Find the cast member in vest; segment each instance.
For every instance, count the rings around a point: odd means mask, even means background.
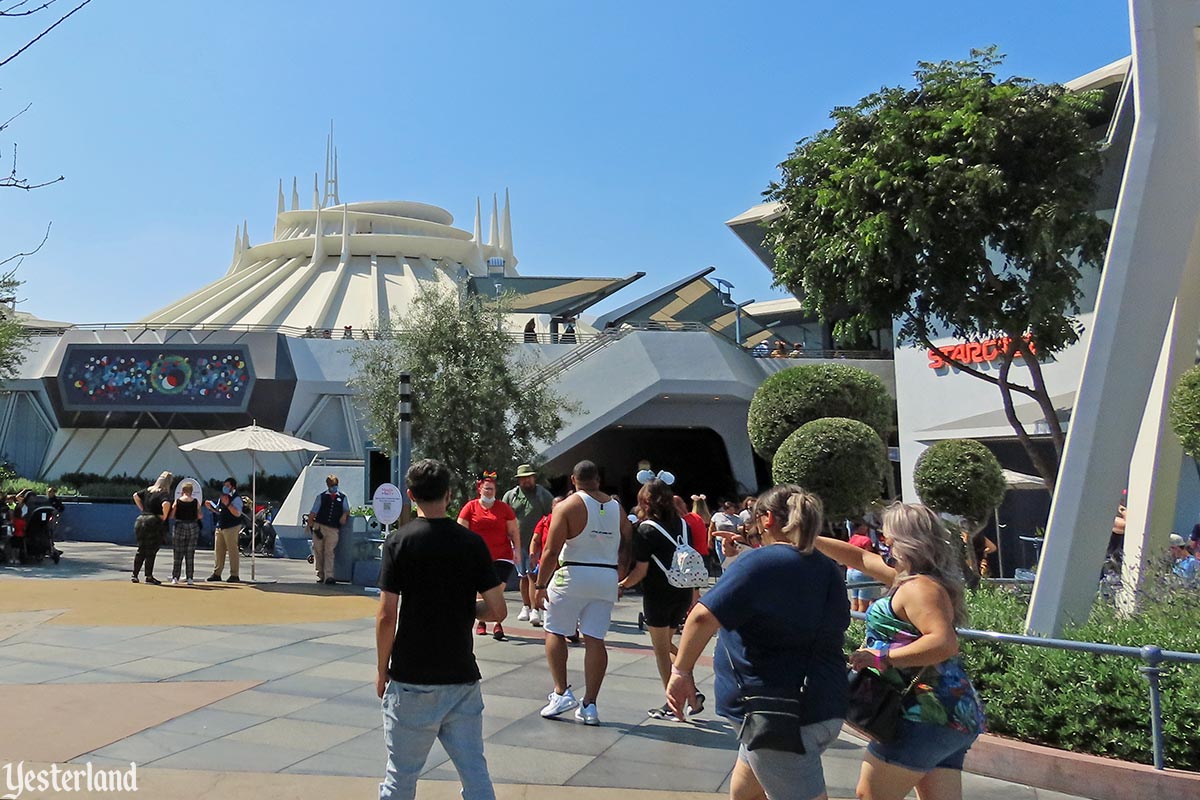
[[[153,571],[156,555],[162,543],[166,521],[171,507],[170,492],[173,479],[172,473],[164,471],[152,485],[134,494],[132,499],[139,510],[139,516],[135,519],[134,528],[137,547],[131,580],[135,583],[139,582],[138,573],[145,564],[145,579],[147,584],[158,585],[162,582],[153,577]]]
[[[517,555],[516,570],[521,579],[519,584],[522,601],[522,608],[517,618],[520,621],[528,621],[535,626],[541,626],[540,612],[532,607],[532,592],[533,580],[530,574],[530,550],[535,528],[541,519],[550,513],[554,498],[547,489],[537,484],[537,474],[531,464],[521,464],[515,474],[519,486],[510,489],[501,499],[513,509],[519,526],[520,544]]]
[[[239,556],[238,537],[243,525],[242,513],[243,505],[241,498],[237,494],[237,481],[232,477],[227,477],[222,486],[222,494],[218,500],[209,504],[217,517],[214,538],[214,572],[207,580],[211,582],[221,581],[227,552],[230,560],[230,574],[227,582],[236,583],[240,581],[239,572]]]
[[[193,496],[193,487],[191,483],[184,483],[180,490],[181,494],[171,508],[170,518],[175,520],[173,537],[174,557],[171,585],[179,585],[182,565],[186,561],[186,581],[189,586],[194,584],[194,558],[200,529],[199,520],[199,500]]]
[[[313,536],[314,562],[318,583],[335,584],[335,550],[339,537],[341,526],[345,525],[349,517],[349,504],[346,496],[339,491],[338,477],[330,474],[326,479],[327,489],[316,498],[309,517]]]
[[[571,479],[577,491],[555,507],[541,557],[535,589],[535,607],[544,610],[545,647],[554,687],[541,714],[545,718],[555,717],[576,708],[575,719],[587,725],[599,725],[597,698],[606,671],[608,659],[604,641],[618,593],[618,581],[625,575],[632,529],[618,501],[599,490],[599,472],[594,462],[581,461],[574,468]],[[576,633],[577,626],[585,641],[585,689],[582,706],[567,683],[568,638]]]

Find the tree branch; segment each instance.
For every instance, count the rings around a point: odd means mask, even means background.
[[[30,102],[20,111],[2,123],[0,123],[0,131],[4,130],[14,121],[21,116],[31,108],[33,102]]]
[[[5,59],[0,62],[0,67],[5,66],[49,33],[60,24],[87,5],[92,1],[90,0],[83,0],[74,8],[65,14],[35,37]],[[19,5],[11,7],[16,9]],[[42,9],[34,9],[35,12]]]
[[[23,6],[27,5],[30,0],[22,0],[6,9],[0,10],[0,17],[19,17],[30,16],[44,10],[57,1],[55,0],[48,0],[40,6],[30,10],[20,11],[15,11]]]
[[[44,245],[48,239],[52,223],[48,223],[45,233],[41,242],[32,251],[16,253],[0,261],[0,267],[17,259],[23,259],[23,258],[37,253]],[[4,279],[11,278],[15,269],[5,276]]]
[[[10,174],[0,179],[0,188],[14,188],[29,191],[34,189],[41,188],[65,180],[65,176],[61,175],[57,178],[39,183],[31,184],[27,178],[19,178],[17,175],[17,146],[14,142],[13,149],[13,154],[12,169]]]
[[[1034,466],[1045,482],[1047,489],[1052,495],[1057,476],[1057,470],[1047,463],[1037,450],[1034,443],[1016,413],[1007,377],[1013,361],[1016,355],[1016,351],[1006,351],[1002,358],[1000,369],[1001,380],[1000,387],[1005,415],[1010,425]]]

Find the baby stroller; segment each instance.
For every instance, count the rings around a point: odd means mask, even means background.
[[[21,562],[28,564],[39,563],[49,555],[57,565],[62,554],[54,547],[52,534],[57,512],[53,506],[39,506],[32,511],[26,519],[24,536],[18,538]]]
[[[252,505],[249,498],[243,498],[243,510],[242,521],[244,526],[239,535],[239,551],[245,555],[250,555],[253,546],[256,555],[272,556],[274,552],[276,533],[272,523],[273,514],[269,504],[265,505],[254,513],[252,523],[249,511]]]

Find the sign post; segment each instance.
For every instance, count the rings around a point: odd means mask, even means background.
[[[409,520],[411,512],[407,498],[406,474],[411,462],[411,420],[412,414],[411,391],[411,377],[409,372],[400,372],[399,397],[398,456],[398,473],[396,485],[398,489],[402,505],[400,517],[404,523]]]

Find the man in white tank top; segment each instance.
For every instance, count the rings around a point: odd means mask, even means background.
[[[545,608],[546,654],[555,687],[540,715],[549,719],[574,708],[577,720],[589,725],[599,725],[596,700],[607,666],[608,659],[604,641],[618,593],[617,583],[627,572],[629,545],[632,529],[619,503],[613,498],[599,490],[599,475],[596,464],[583,460],[575,466],[571,478],[577,491],[555,507],[543,549],[534,601],[537,608]],[[585,691],[582,704],[576,699],[567,682],[568,637],[577,630],[583,635],[585,644]]]

